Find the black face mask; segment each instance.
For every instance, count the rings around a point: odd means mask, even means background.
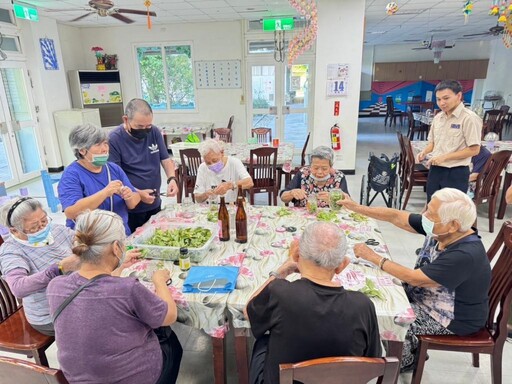
[[[130,128],[130,133],[134,138],[139,139],[143,139],[151,132],[152,128],[140,129],[136,129]]]

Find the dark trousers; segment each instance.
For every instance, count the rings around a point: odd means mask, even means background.
[[[253,349],[249,370],[249,384],[264,384],[264,368],[267,351],[268,347],[269,339],[269,335],[264,335],[261,337],[256,339],[254,344]]]
[[[128,214],[128,225],[132,233],[139,227],[143,225],[148,221],[151,216],[161,211],[161,207],[160,206],[150,211],[131,213],[130,211]]]
[[[448,187],[457,189],[465,193],[467,192],[469,184],[469,176],[470,174],[468,166],[462,166],[450,168],[437,166],[431,166],[429,171],[426,189],[427,195],[427,204],[429,203],[434,193],[440,189]]]
[[[176,335],[169,326],[164,326],[154,330],[154,331],[158,337],[163,357],[163,366],[161,374],[156,384],[172,384],[176,383],[178,375],[183,352],[181,345]]]

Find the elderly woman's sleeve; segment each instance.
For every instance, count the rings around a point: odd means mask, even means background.
[[[12,292],[17,298],[23,298],[47,287],[48,283],[55,277],[59,275],[59,270],[57,264],[53,264],[45,270],[28,276],[28,270],[21,268],[16,268],[7,273],[4,277]]]
[[[206,170],[206,166],[203,162],[198,168],[195,187],[194,189],[194,193],[197,194],[202,194],[206,192],[206,188],[205,186],[207,178]]]
[[[294,189],[299,189],[301,188],[301,184],[302,174],[299,170],[298,172],[296,172],[293,178],[285,188],[280,192],[280,196],[285,192],[290,191]],[[296,200],[294,199],[291,201],[293,202]]]

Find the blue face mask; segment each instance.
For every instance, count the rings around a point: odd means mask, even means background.
[[[434,225],[441,223],[436,223],[427,218],[425,215],[422,215],[421,224],[422,222],[422,227],[425,232],[427,236],[435,238],[448,234],[450,232],[446,232],[441,234],[437,234],[433,233]]]
[[[48,223],[46,227],[39,231],[33,234],[27,234],[28,239],[28,243],[32,245],[39,243],[45,242],[48,238],[50,234],[51,228],[51,223],[52,222]]]

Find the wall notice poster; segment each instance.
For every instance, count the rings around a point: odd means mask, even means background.
[[[349,64],[329,64],[327,67],[327,97],[346,96],[347,94],[347,88],[349,69]]]
[[[55,49],[54,40],[47,38],[40,38],[40,45],[42,56],[44,66],[45,70],[58,70],[59,68]]]
[[[199,89],[241,88],[241,60],[214,60],[212,61],[195,61],[195,67],[196,87]]]

